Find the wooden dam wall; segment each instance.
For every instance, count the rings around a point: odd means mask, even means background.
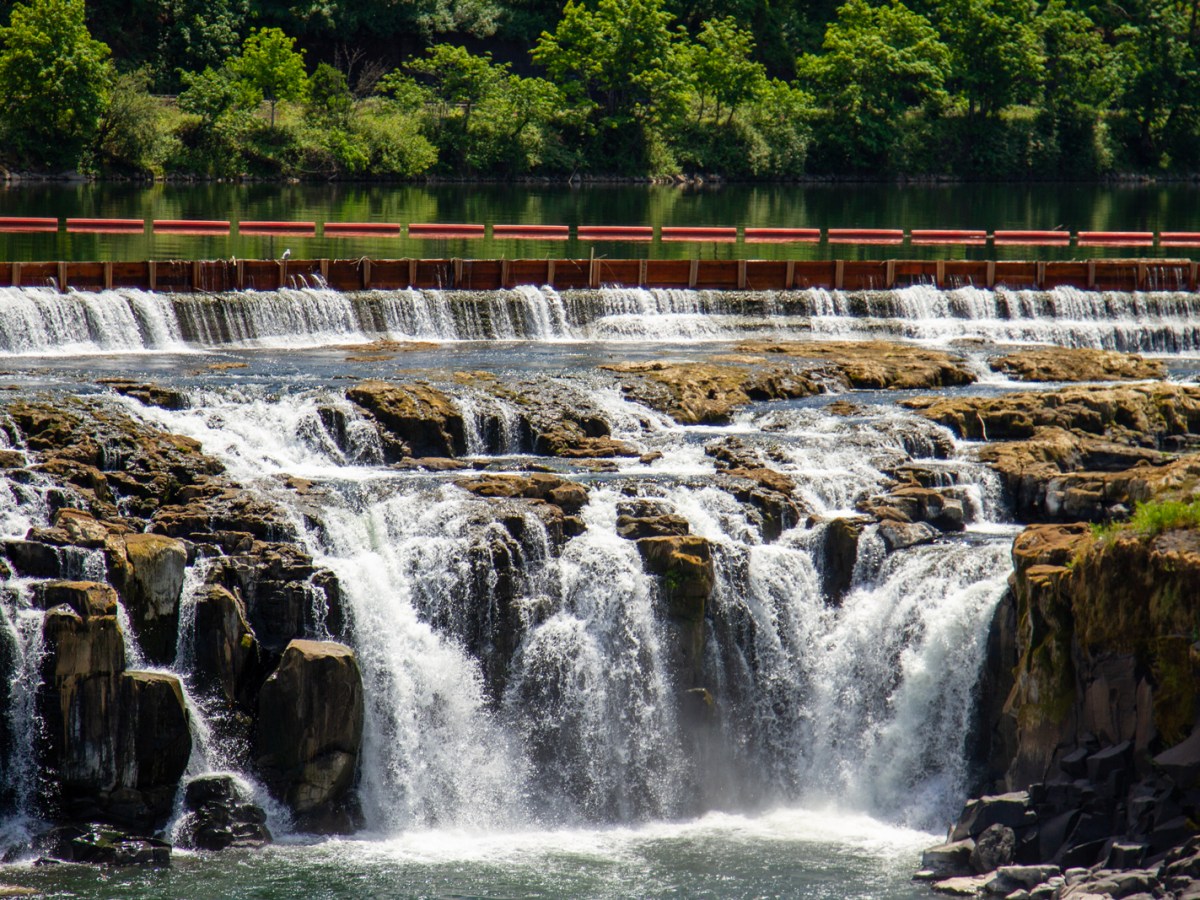
[[[1197,291],[1199,263],[1188,260],[1148,259],[1096,259],[1079,261],[863,260],[781,261],[759,260],[587,260],[405,259],[379,260],[363,259],[217,260],[115,262],[0,262],[0,287],[45,287],[91,291],[125,288],[170,292],[213,292],[323,286],[340,291],[411,288],[484,291],[527,285],[548,285],[561,290],[608,286],[744,290],[757,291],[820,288],[839,290],[887,289],[923,284],[946,288],[970,286],[1045,289],[1068,286],[1081,289],[1127,291],[1146,290]]]

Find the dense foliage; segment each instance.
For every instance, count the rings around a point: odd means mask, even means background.
[[[25,0],[0,4],[0,106],[0,163],[22,168],[213,176],[359,177],[715,174],[740,178],[788,178],[822,174],[1089,177],[1115,172],[1194,172],[1200,169],[1200,0],[1131,0],[1121,5],[1080,0],[782,0],[489,0]]]

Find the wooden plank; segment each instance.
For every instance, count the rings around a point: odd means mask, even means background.
[[[945,263],[943,260],[938,260],[935,267],[934,284],[937,287],[941,287],[945,285],[945,276],[946,278]]]
[[[66,262],[61,261],[57,263],[57,283],[59,291],[65,293],[68,289],[68,281],[67,266]]]
[[[786,268],[785,277],[784,289],[789,290],[793,288],[795,283],[795,260],[788,260]]]
[[[690,261],[688,283],[689,289],[693,289],[697,286],[699,271],[699,260],[694,258]]]
[[[647,286],[659,288],[682,288],[688,286],[691,270],[691,263],[686,260],[672,260],[650,259],[647,265]]]
[[[149,290],[153,292],[157,290],[157,262],[153,260],[147,262],[147,277]],[[239,274],[240,272],[240,260],[239,262]]]
[[[644,259],[639,260],[638,273],[638,287],[645,287],[647,280],[648,260]]]
[[[417,259],[408,259],[408,287],[414,287],[417,282]]]
[[[361,267],[362,279],[361,286],[363,290],[370,290],[372,286],[372,274],[371,270],[372,262],[370,258],[364,257],[361,261]]]
[[[1189,263],[1188,290],[1195,292],[1198,288],[1198,278],[1200,263],[1194,260]]]
[[[503,290],[509,287],[510,271],[510,265],[509,260],[506,258],[501,261],[500,280],[500,286]]]
[[[22,264],[19,262],[13,262],[12,266],[11,281],[12,286],[17,287],[21,287]]]
[[[746,260],[741,259],[737,261],[737,286],[738,290],[745,290],[747,281],[746,264]]]
[[[104,290],[112,290],[113,286],[113,267],[111,261],[105,261],[103,264],[103,286]]]
[[[238,259],[236,267],[236,285],[239,290],[243,290],[245,287],[245,283],[244,260]]]
[[[454,258],[451,262],[452,270],[453,274],[452,287],[456,289],[463,285],[463,260],[460,258]]]
[[[319,259],[319,268],[321,279],[323,284],[328,285],[329,277],[329,260],[325,258]]]
[[[555,287],[556,261],[552,259],[548,259],[546,265],[546,284],[553,288]]]
[[[835,261],[834,270],[833,288],[836,290],[842,290],[844,285],[845,267],[845,261],[840,259]]]
[[[886,288],[891,289],[895,287],[896,279],[896,261],[893,259],[889,259],[886,264],[885,275],[885,284]]]
[[[986,287],[990,289],[994,288],[996,281],[996,264],[994,260],[987,261],[986,274]]]
[[[1046,263],[1043,261],[1038,261],[1036,265],[1035,287],[1042,288],[1046,282]]]

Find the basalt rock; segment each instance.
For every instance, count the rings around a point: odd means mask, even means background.
[[[735,410],[757,400],[801,398],[820,393],[821,387],[817,382],[787,366],[768,366],[763,359],[747,358],[733,362],[682,363],[660,362],[636,362],[602,366],[603,370],[615,373],[622,379],[622,387],[627,396],[669,415],[682,424],[721,424],[727,422]]]
[[[337,643],[298,640],[290,642],[279,664],[260,690],[256,738],[257,768],[271,793],[290,807],[301,829],[321,833],[347,832],[354,827],[356,815],[352,796],[362,739],[364,707],[362,678],[354,651]]]
[[[915,389],[956,386],[974,383],[975,376],[961,358],[941,351],[924,348],[915,345],[878,341],[798,341],[792,342],[746,341],[738,345],[740,351],[781,355],[818,364],[835,378],[856,389]],[[810,371],[809,377],[818,374]]]
[[[901,485],[885,495],[871,498],[862,505],[862,510],[881,519],[906,524],[920,522],[927,523],[944,532],[962,531],[965,526],[965,512],[962,498],[953,496],[958,490],[954,488],[928,488],[917,485]]]
[[[1002,372],[1019,381],[1077,382],[1161,379],[1165,376],[1165,367],[1160,360],[1147,360],[1139,355],[1089,348],[1044,347],[1019,351],[989,360],[992,371]]]
[[[664,616],[670,633],[668,644],[671,655],[671,665],[685,688],[697,687],[703,656],[706,607],[715,583],[712,549],[707,539],[693,535],[667,537],[649,537],[635,541],[646,571],[660,578],[665,605]]]
[[[259,848],[272,841],[272,837],[266,824],[267,816],[263,809],[251,801],[247,794],[234,778],[228,775],[210,775],[196,778],[187,783],[184,793],[184,819],[179,830],[181,843],[185,846],[201,850],[216,851],[232,848]]]
[[[128,866],[161,867],[170,866],[172,845],[164,841],[144,836],[129,834],[105,825],[93,824],[68,836],[69,839],[60,842],[59,857],[72,862],[96,865],[124,867]]]
[[[178,628],[179,606],[188,554],[185,545],[179,540],[156,534],[131,534],[111,537],[107,542],[109,578],[120,592],[140,646],[148,659],[156,664],[169,665],[174,661]]]
[[[395,384],[373,380],[363,382],[349,389],[346,394],[347,398],[372,414],[382,428],[406,449],[406,457],[454,457],[463,455],[466,450],[465,425],[462,414],[442,391],[425,384]]]
[[[263,653],[247,620],[244,606],[239,599],[223,587],[210,584],[195,601],[194,646],[195,671],[201,682],[215,686],[227,702],[251,709],[257,688],[265,676]]]
[[[1083,435],[1102,437],[1117,443],[1154,449],[1171,437],[1200,433],[1200,388],[1161,382],[1151,384],[1114,387],[1071,387],[1049,392],[1020,392],[988,397],[925,397],[901,402],[907,407],[950,428],[961,437],[984,441],[1023,440],[1033,436],[1038,428],[1057,428]]]
[[[46,654],[38,700],[46,733],[41,759],[54,778],[51,803],[58,814],[74,820],[100,819],[147,830],[160,826],[170,813],[176,788],[190,757],[191,737],[181,686],[173,675],[125,671],[123,638],[115,616],[105,614],[113,599],[98,588],[57,586],[57,593],[73,592],[85,615],[65,605],[50,609],[43,623]]]
[[[864,528],[869,520],[837,518],[827,524],[824,536],[823,552],[821,557],[824,594],[835,604],[839,603],[851,586],[858,556],[859,542]]]
[[[144,383],[122,378],[104,378],[97,381],[120,395],[130,397],[148,406],[153,406],[168,410],[179,410],[186,409],[191,405],[185,392],[150,383]]]
[[[211,562],[206,583],[223,587],[237,599],[258,643],[272,654],[280,654],[291,640],[317,633],[322,625],[332,634],[339,634],[343,627],[340,591],[332,574],[315,566],[310,556],[291,544],[254,542],[247,552],[217,557]]]

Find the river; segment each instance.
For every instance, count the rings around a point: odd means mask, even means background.
[[[1016,386],[985,364],[998,349],[1035,342],[1138,350],[1167,357],[1174,379],[1195,378],[1200,306],[1192,295],[914,289],[894,292],[727,295],[610,289],[559,294],[547,288],[482,294],[403,291],[344,296],[316,289],[200,298],[127,292],[61,295],[45,289],[0,290],[0,345],[9,396],[90,396],[145,423],[196,439],[238,481],[292,513],[305,551],[339,578],[366,687],[366,735],[358,786],[366,828],[345,839],[312,839],[272,812],[276,843],[262,852],[178,853],[170,870],[104,870],[72,865],[37,867],[22,837],[38,829],[32,749],[37,727],[28,690],[13,691],[7,715],[15,736],[3,771],[16,796],[0,828],[16,860],[0,877],[62,898],[315,898],[865,898],[915,900],[929,893],[910,879],[923,847],[937,842],[970,788],[969,736],[987,627],[1006,583],[1014,525],[993,477],[951,433],[896,405],[906,393],[857,392],[751,404],[726,425],[681,425],[619,392],[598,365],[640,359],[706,360],[734,352],[743,337],[810,340],[883,337],[960,351],[980,381],[951,391],[1008,391]],[[1181,207],[1191,189],[1085,189],[1086,203],[1041,186],[993,191],[985,209],[974,187],[918,188],[920,196],[975,196],[947,206],[912,201],[911,189],[602,189],[520,192],[497,188],[104,188],[49,186],[0,193],[3,214],[95,214],[104,215],[491,221],[1030,226],[1187,228],[1200,213]],[[520,533],[521,602],[531,613],[499,690],[482,673],[467,564],[491,508],[443,475],[390,469],[344,388],[366,377],[427,381],[449,394],[467,422],[467,455],[494,473],[547,467],[589,487],[582,532],[551,553],[545,529],[527,515]],[[658,588],[615,523],[634,500],[669,510],[714,547],[715,583],[706,620],[705,677],[721,715],[698,758],[673,707],[665,633],[654,611]],[[861,541],[846,595],[833,604],[820,587],[827,522],[883,488],[900,466],[917,465],[963,497],[966,531],[889,553],[872,530]],[[537,456],[508,422],[514,406],[455,373],[482,373],[575,396],[643,455],[600,469]],[[778,536],[764,535],[745,506],[721,489],[707,446],[733,440],[769,457],[811,514]],[[59,235],[14,237],[28,257],[250,252],[264,247],[203,240]],[[12,578],[0,600],[1,617],[34,676],[39,643],[32,579]],[[20,537],[50,515],[37,485],[0,472],[0,537]],[[203,698],[191,699],[194,745],[190,775],[241,769],[212,739]],[[98,379],[119,374],[181,390],[185,408],[165,410],[112,394]],[[304,502],[282,484],[289,475],[318,487]],[[336,440],[323,410],[334,410],[348,425]],[[186,652],[174,670],[189,684]]]
[[[154,219],[192,219],[549,224],[972,229],[1057,229],[1071,231],[1200,231],[1200,185],[1192,183],[1142,184],[960,184],[926,185],[831,184],[804,186],[707,185],[700,187],[648,186],[375,185],[89,184],[46,183],[11,186],[0,190],[0,216],[103,217]],[[654,243],[504,240],[414,240],[406,238],[325,238],[157,235],[150,233],[108,235],[60,233],[0,235],[0,258],[8,260],[113,260],[277,257],[290,248],[296,258],[397,258],[428,257],[587,258],[591,252],[612,258],[887,258],[1030,258],[1028,247],[980,247],[813,245]],[[1089,256],[1196,256],[1200,249],[1108,248],[1040,248],[1038,258]]]

